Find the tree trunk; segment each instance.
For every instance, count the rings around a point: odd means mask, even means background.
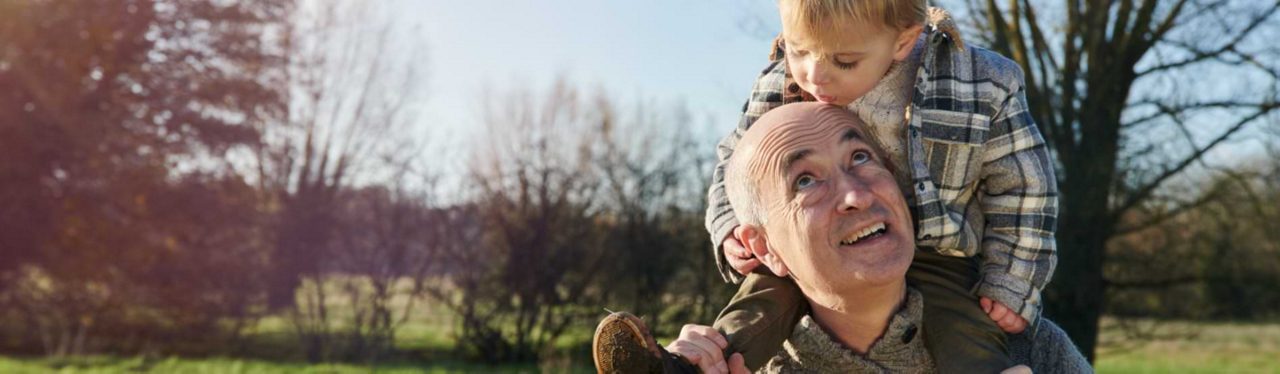
[[[1104,88],[1090,94],[1079,113],[1088,113],[1081,118],[1083,136],[1077,149],[1085,150],[1064,159],[1061,175],[1059,224],[1056,234],[1059,262],[1046,296],[1046,315],[1063,328],[1090,362],[1094,362],[1099,330],[1099,320],[1106,307],[1106,283],[1103,276],[1107,242],[1114,232],[1115,220],[1109,205],[1111,187],[1115,182],[1119,135],[1119,114],[1123,106],[1124,100],[1109,100],[1108,97],[1127,97],[1129,86]]]
[[[1054,321],[1067,333],[1090,362],[1094,361],[1099,329],[1099,319],[1105,304],[1105,286],[1102,275],[1103,251],[1108,234],[1099,229],[1098,221],[1106,219],[1105,200],[1098,202],[1066,197],[1063,201],[1060,229],[1057,233],[1059,260],[1057,269],[1046,295],[1046,317]],[[1066,196],[1079,196],[1071,192],[1086,192],[1088,188],[1081,186],[1071,187],[1068,183],[1062,187]],[[1088,180],[1077,180],[1075,184],[1085,184]]]
[[[276,245],[271,256],[271,272],[268,279],[268,309],[273,312],[291,309],[296,306],[296,292],[304,277],[319,273],[319,259],[325,255],[324,250],[328,244],[332,225],[329,215],[333,212],[332,195],[323,193],[324,189],[305,189],[290,197],[286,197],[277,232]]]

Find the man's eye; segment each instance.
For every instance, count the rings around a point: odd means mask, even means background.
[[[796,189],[804,189],[810,187],[816,183],[816,179],[809,175],[803,175],[795,180],[794,185]]]
[[[864,163],[871,160],[871,157],[868,151],[856,151],[852,156],[852,162],[856,165]]]

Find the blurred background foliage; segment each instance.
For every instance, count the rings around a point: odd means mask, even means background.
[[[605,92],[581,89],[566,76],[546,87],[504,86],[484,99],[481,135],[462,148],[415,136],[416,101],[430,99],[421,85],[423,46],[392,37],[407,28],[378,6],[357,2],[112,0],[85,2],[0,0],[0,353],[59,361],[81,357],[142,357],[132,368],[167,368],[154,358],[222,356],[287,361],[396,365],[485,362],[563,371],[589,365],[589,334],[605,307],[643,315],[661,336],[672,336],[684,322],[709,323],[735,290],[717,276],[702,218],[715,141],[695,135],[698,115],[680,105],[622,104]],[[1150,30],[1104,35],[1043,32],[1026,24],[1041,20],[1027,1],[968,3],[969,34],[1023,63],[1035,102],[1064,170],[1064,193],[1102,201],[1090,214],[1063,221],[1068,233],[1097,245],[1093,261],[1059,273],[1050,307],[1055,319],[1081,315],[1073,336],[1089,353],[1133,350],[1134,343],[1199,335],[1185,320],[1275,323],[1280,309],[1280,151],[1276,109],[1276,49],[1255,40],[1275,32],[1276,3],[1255,2],[1256,12],[1240,12],[1236,2],[1122,2],[1082,12],[1146,15],[1146,19],[1091,20],[1099,25]],[[1188,120],[1228,136],[1249,125],[1266,146],[1223,165],[1206,164],[1202,155],[1221,141],[1186,131]],[[1199,63],[1211,64],[1209,72],[1254,80],[1226,96],[1196,95]],[[1138,55],[1123,61],[1086,60],[1109,46]],[[1254,17],[1222,26],[1190,15],[1216,13]],[[1125,75],[1134,92],[1114,92],[1115,71],[1152,73]],[[440,167],[445,154],[466,156],[461,173]],[[1166,18],[1194,27],[1155,35]],[[1076,40],[1091,53],[1048,47]],[[1132,49],[1124,34],[1146,41],[1146,51]],[[1193,46],[1186,41],[1224,41],[1225,48]],[[1087,209],[1065,204],[1067,216]],[[1186,148],[1168,147],[1185,136]]]

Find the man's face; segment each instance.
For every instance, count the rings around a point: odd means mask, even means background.
[[[895,59],[904,59],[910,49],[900,50],[898,41],[903,35],[889,28],[877,28],[862,24],[841,24],[836,26],[835,35],[841,35],[833,45],[819,45],[801,30],[789,30],[784,23],[783,36],[785,45],[787,69],[801,89],[811,94],[819,101],[824,103],[845,106],[866,94],[881,80]],[[780,10],[785,13],[791,10],[784,4]]]
[[[851,286],[901,281],[911,260],[914,248],[913,231],[907,206],[893,177],[878,154],[860,138],[856,121],[848,112],[836,107],[813,104],[825,108],[803,120],[773,126],[755,143],[757,152],[749,169],[759,184],[759,199],[766,213],[765,228],[769,249],[779,256],[792,276],[801,284],[835,291]]]

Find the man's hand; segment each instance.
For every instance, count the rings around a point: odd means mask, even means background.
[[[690,363],[698,366],[705,374],[741,374],[748,373],[742,354],[734,353],[726,363],[722,352],[728,345],[727,340],[716,330],[710,326],[696,325],[689,324],[682,327],[679,337],[665,348],[668,352],[682,357]]]
[[[1027,326],[1027,321],[1002,303],[990,299],[986,297],[981,297],[980,302],[981,306],[991,319],[1005,332],[1011,334],[1021,333]]]
[[[753,270],[762,263],[742,244],[732,232],[736,232],[738,227],[735,227],[722,243],[723,252],[730,265],[735,271],[744,276],[753,271]]]

